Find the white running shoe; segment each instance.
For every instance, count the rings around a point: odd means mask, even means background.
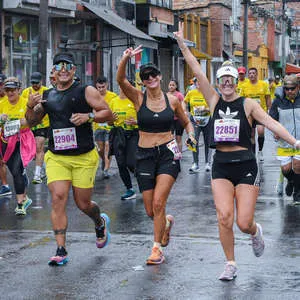
[[[211,171],[211,168],[209,163],[206,163],[205,168],[206,173],[207,172]]]
[[[224,270],[220,276],[219,279],[220,280],[226,281],[230,281],[234,279],[237,275],[237,267],[232,264],[231,265],[228,261],[225,266]]]
[[[194,163],[193,163],[191,168],[189,170],[190,173],[195,173],[200,172],[200,170],[198,164]]]
[[[264,252],[265,244],[264,244],[262,228],[260,224],[256,223],[257,227],[257,232],[255,236],[252,235],[251,237],[252,241],[252,246],[254,254],[256,257],[260,257]]]

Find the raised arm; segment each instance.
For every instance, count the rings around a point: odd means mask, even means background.
[[[128,60],[132,57],[141,52],[142,52],[142,47],[141,45],[136,48],[137,49],[129,48],[124,51],[123,56],[119,64],[117,74],[117,81],[127,98],[133,102],[135,106],[136,110],[140,106],[139,101],[139,97],[142,93],[138,89],[134,88],[126,78],[126,68]]]
[[[45,115],[44,109],[42,105],[43,102],[46,102],[46,100],[42,100],[42,96],[38,93],[32,94],[30,90],[27,105],[27,110],[25,116],[28,126],[31,127],[38,125],[42,120]]]
[[[198,81],[200,90],[206,99],[209,106],[215,106],[219,98],[218,94],[215,90],[210,84],[206,76],[202,70],[201,66],[197,60],[186,45],[185,45],[183,37],[183,22],[179,22],[179,30],[178,32],[174,32],[174,34],[176,38],[180,49],[184,57],[187,64],[189,65]]]

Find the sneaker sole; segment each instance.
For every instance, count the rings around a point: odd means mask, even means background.
[[[26,214],[26,212],[15,212],[15,215],[18,216],[25,216]]]
[[[161,259],[162,260],[156,261],[155,261],[147,259],[146,264],[149,265],[157,265],[161,264],[165,261],[165,257],[163,255]]]
[[[126,197],[121,197],[121,200],[127,200],[136,199],[136,195],[132,195],[134,196]]]
[[[97,248],[101,249],[102,248],[103,248],[109,244],[111,236],[110,233],[110,219],[107,214],[103,213],[101,213],[100,216],[105,219],[105,223],[107,236],[107,239],[105,243],[99,246],[97,243],[96,241],[96,244]]]
[[[234,280],[237,276],[237,274],[235,274],[235,276],[234,274],[232,278],[221,278],[220,276],[219,280],[224,281],[230,281]]]
[[[66,264],[69,260],[69,258],[66,258],[60,262],[58,262],[54,260],[50,260],[48,263],[49,266],[61,266]]]
[[[12,194],[11,190],[10,192],[8,192],[0,194],[0,197],[3,196],[13,195]]]

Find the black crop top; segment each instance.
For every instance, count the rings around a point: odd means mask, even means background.
[[[247,148],[249,151],[251,148],[251,134],[252,128],[249,123],[245,113],[244,106],[244,102],[245,98],[241,97],[231,102],[227,102],[220,98],[216,106],[212,118],[211,127],[210,148],[216,148],[216,145],[238,145]]]
[[[166,107],[163,111],[159,112],[154,112],[149,109],[146,105],[147,97],[145,91],[142,104],[137,114],[137,119],[139,130],[152,133],[167,132],[172,130],[174,119],[174,112],[170,106],[168,98],[166,94],[164,93],[166,103]]]

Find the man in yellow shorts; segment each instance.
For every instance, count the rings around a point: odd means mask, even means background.
[[[50,258],[49,265],[64,265],[68,260],[66,246],[66,238],[67,222],[66,207],[70,188],[72,187],[74,200],[78,208],[94,221],[96,234],[96,247],[101,248],[106,246],[110,238],[109,227],[110,219],[105,213],[100,214],[99,206],[95,202],[91,201],[96,171],[99,163],[99,157],[94,145],[92,126],[93,121],[99,122],[112,121],[113,116],[107,104],[96,89],[91,86],[82,86],[73,80],[76,69],[74,57],[70,52],[63,52],[55,55],[53,59],[53,71],[56,81],[56,87],[45,91],[42,96],[38,93],[30,95],[27,106],[26,119],[31,126],[36,126],[48,113],[50,123],[48,151],[45,155],[47,182],[52,198],[52,207],[51,218],[57,245],[56,254]]]
[[[271,101],[270,92],[269,88],[268,83],[262,80],[258,80],[258,72],[256,68],[252,67],[253,68],[249,68],[248,73],[249,82],[245,82],[242,86],[240,93],[240,95],[244,97],[251,98],[258,102],[266,112],[271,106]],[[263,151],[262,153],[264,142],[264,126],[257,123],[258,143],[258,157],[261,162],[263,161]],[[253,150],[255,154],[255,128],[253,131]]]
[[[300,139],[300,101],[299,84],[296,75],[286,75],[283,80],[283,95],[276,95],[275,99],[273,102],[269,113],[271,117],[280,122],[289,132],[292,135],[298,140]],[[281,164],[281,172],[288,181],[285,191],[288,196],[293,196],[294,204],[300,204],[300,151],[293,148],[281,139],[278,140],[277,157]]]

